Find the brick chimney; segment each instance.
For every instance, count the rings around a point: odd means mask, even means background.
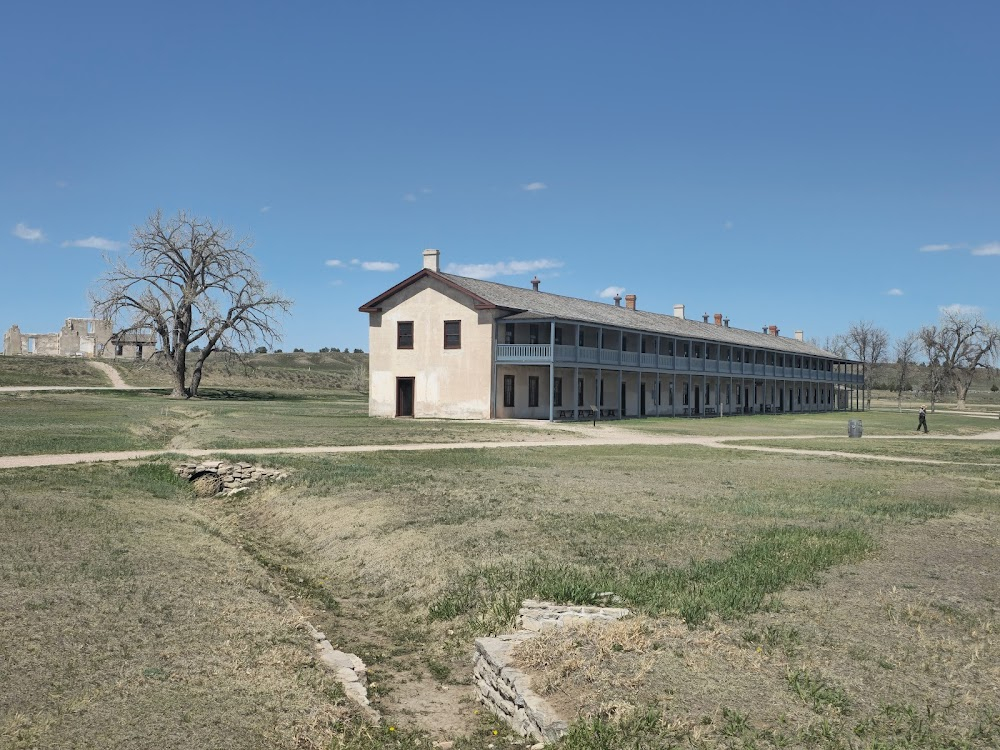
[[[685,319],[685,305],[681,304],[675,304],[673,307],[673,316],[681,319]]]
[[[440,272],[440,251],[436,249],[425,249],[423,252],[423,268],[429,270],[436,272]]]
[[[778,330],[777,326],[773,325],[769,325],[771,326],[768,326],[768,334],[772,336],[777,336],[778,334]]]
[[[714,322],[716,326],[722,326],[722,319],[723,317],[721,313],[715,313],[714,316]]]
[[[804,341],[804,334],[802,330],[797,330],[794,332],[794,336],[795,340],[800,341]]]
[[[533,291],[539,291],[539,287],[540,281],[536,274],[531,281]]]
[[[636,294],[627,294],[625,297],[625,305],[627,309],[632,310],[636,310]]]
[[[614,299],[614,303],[616,307],[620,307],[622,298],[621,298],[620,294],[616,293],[613,299]]]

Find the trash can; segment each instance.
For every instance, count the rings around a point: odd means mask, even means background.
[[[862,437],[863,429],[862,420],[858,419],[849,420],[848,431],[849,437],[854,438],[858,438]]]

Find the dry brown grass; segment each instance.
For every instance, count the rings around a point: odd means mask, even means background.
[[[313,663],[309,640],[274,583],[248,555],[221,540],[163,467],[102,467],[5,472],[0,494],[0,524],[3,553],[0,560],[0,641],[3,645],[0,661],[0,748],[321,747],[333,736],[335,722],[351,715],[336,683]]]

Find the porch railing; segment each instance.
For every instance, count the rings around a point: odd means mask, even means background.
[[[548,344],[497,344],[496,349],[496,358],[498,362],[503,361],[523,361],[527,360],[542,361],[551,361],[552,355],[552,345]]]

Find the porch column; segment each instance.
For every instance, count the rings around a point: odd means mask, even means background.
[[[660,374],[658,369],[655,374],[654,392],[655,396],[655,414],[658,418],[660,415],[660,403],[662,399],[660,388]]]
[[[625,408],[624,399],[621,398],[623,375],[623,370],[619,366],[618,373],[618,378],[617,395],[619,400],[618,417],[620,419],[624,416]]]
[[[577,364],[573,369],[573,401],[574,419],[579,420],[579,403],[580,399],[579,388],[579,368]]]
[[[550,321],[550,353],[549,376],[549,421],[554,422],[554,376],[555,344],[555,321]]]

